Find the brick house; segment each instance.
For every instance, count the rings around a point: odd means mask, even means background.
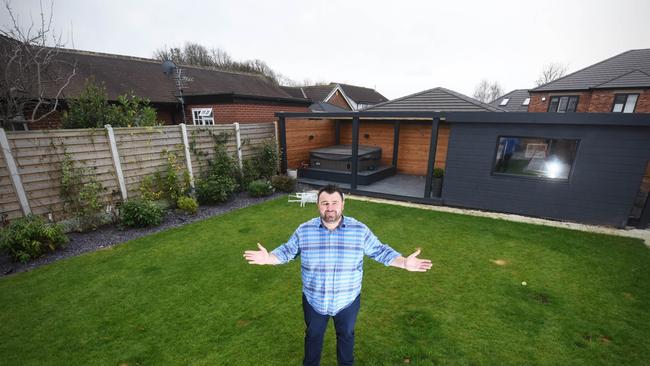
[[[650,113],[650,49],[640,49],[625,52],[570,74],[546,84],[530,90],[530,101],[527,112],[587,112]]]
[[[223,71],[204,67],[180,65],[186,80],[182,89],[185,105],[185,120],[187,124],[205,125],[236,122],[243,123],[271,122],[275,120],[274,112],[306,112],[311,102],[304,98],[295,98],[261,75]],[[68,65],[75,65],[75,74],[61,96],[61,110],[40,121],[27,125],[19,122],[13,125],[17,129],[48,129],[61,127],[61,111],[66,108],[65,100],[77,98],[84,89],[86,80],[92,78],[105,86],[109,102],[116,101],[118,96],[129,93],[148,99],[157,112],[157,118],[165,124],[177,124],[183,122],[183,113],[175,80],[164,73],[159,60],[68,49],[61,49],[57,56]]]

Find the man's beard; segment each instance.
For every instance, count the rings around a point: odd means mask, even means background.
[[[334,213],[327,214],[327,213],[322,214],[321,217],[322,221],[326,223],[334,223],[338,221],[341,217],[341,216],[338,212],[334,212]]]

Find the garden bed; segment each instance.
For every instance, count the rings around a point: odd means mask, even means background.
[[[47,254],[35,260],[26,263],[12,262],[9,256],[5,254],[0,254],[0,276],[26,271],[66,258],[109,247],[137,238],[174,227],[201,220],[278,197],[279,193],[267,197],[255,198],[249,197],[245,191],[236,195],[226,203],[211,205],[201,205],[197,214],[190,215],[170,209],[165,212],[162,224],[154,227],[138,228],[121,228],[116,225],[106,225],[92,231],[67,233],[70,242],[66,247]]]

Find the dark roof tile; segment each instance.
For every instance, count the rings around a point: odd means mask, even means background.
[[[503,112],[504,110],[479,101],[449,89],[437,87],[379,104],[365,109],[367,111],[428,111],[432,112],[447,111],[484,111]]]
[[[600,88],[613,87],[617,88],[640,87],[650,87],[650,81],[646,75],[650,75],[650,49],[639,49],[625,52],[582,69],[551,82],[530,90],[533,92],[566,90],[584,90],[594,88]]]

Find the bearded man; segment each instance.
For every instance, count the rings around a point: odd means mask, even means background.
[[[325,331],[330,317],[334,319],[337,341],[337,359],[339,365],[354,365],[354,329],[360,306],[360,295],[363,271],[363,259],[365,255],[387,266],[392,266],[415,272],[426,272],[432,265],[430,260],[416,258],[420,253],[419,249],[406,258],[389,246],[380,242],[367,226],[351,217],[343,216],[344,202],[343,192],[335,185],[328,185],[319,190],[317,205],[321,215],[300,225],[286,243],[269,253],[259,242],[257,251],[245,251],[244,257],[250,264],[267,265],[276,265],[286,263],[301,255],[302,297],[305,328],[303,366],[318,366],[320,362]]]

